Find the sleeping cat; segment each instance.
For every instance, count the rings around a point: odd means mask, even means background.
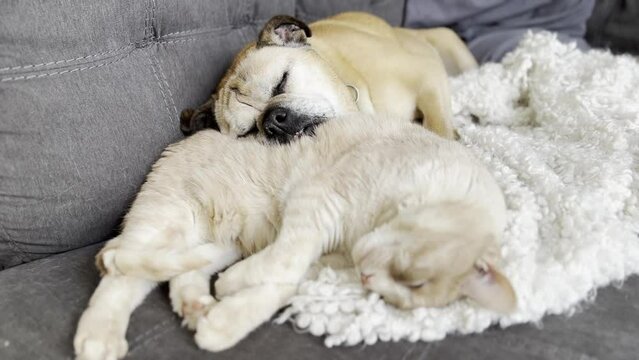
[[[504,313],[514,310],[516,299],[509,281],[497,269],[500,239],[505,225],[505,199],[491,175],[462,145],[433,135],[414,124],[392,119],[353,114],[318,126],[315,137],[305,137],[287,145],[270,145],[234,139],[209,129],[169,147],[157,162],[127,214],[121,234],[107,243],[96,259],[104,275],[79,323],[74,345],[79,359],[108,359],[125,356],[127,349],[125,334],[130,314],[157,282],[169,280],[173,308],[196,333],[195,340],[201,348],[217,351],[233,346],[287,303],[312,263],[323,254],[340,251],[349,255],[361,275],[363,287],[380,294],[386,301],[401,308],[445,305],[464,296],[487,308]],[[216,299],[211,296],[209,286],[210,275],[234,263],[216,280]]]

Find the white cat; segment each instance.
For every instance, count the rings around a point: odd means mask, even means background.
[[[488,171],[460,144],[437,137],[416,125],[396,120],[354,114],[345,118],[331,120],[316,129],[316,136],[303,138],[288,145],[269,145],[233,139],[209,129],[169,147],[154,166],[125,219],[122,233],[107,243],[96,259],[104,275],[80,321],[74,342],[76,353],[80,359],[114,359],[127,353],[125,334],[130,314],[157,282],[170,280],[170,294],[174,309],[196,333],[195,340],[201,348],[217,351],[231,347],[284,306],[313,262],[323,254],[340,251],[350,255],[361,275],[363,285],[399,307],[441,306],[465,296],[484,306],[505,313],[515,308],[515,295],[509,281],[495,268],[499,257],[499,243],[505,224],[505,207],[502,193]],[[209,286],[210,275],[245,257],[220,275],[215,285],[217,300],[211,296]]]

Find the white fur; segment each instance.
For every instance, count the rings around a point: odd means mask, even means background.
[[[595,289],[639,272],[639,210],[636,203],[639,189],[638,157],[639,149],[639,66],[636,60],[628,56],[615,56],[603,51],[580,52],[574,45],[561,44],[553,34],[544,33],[527,36],[516,50],[498,64],[487,64],[452,81],[453,105],[457,127],[463,142],[485,162],[505,192],[509,213],[503,249],[505,270],[518,294],[519,310],[510,316],[492,313],[465,302],[454,303],[446,308],[400,311],[384,304],[377,295],[365,293],[354,270],[320,269],[316,278],[302,283],[290,306],[279,321],[292,320],[298,327],[318,336],[325,336],[326,346],[406,339],[430,341],[441,339],[451,332],[481,332],[495,322],[503,326],[519,323],[537,321],[547,314],[572,313],[584,299],[594,299]],[[470,113],[479,116],[481,125],[472,124]]]
[[[463,146],[435,135],[403,120],[354,114],[333,120],[317,128],[315,137],[305,137],[289,145],[277,146],[237,140],[211,130],[201,132],[168,148],[154,166],[125,219],[122,233],[108,243],[98,256],[98,263],[106,273],[80,320],[74,346],[80,359],[108,359],[122,356],[126,351],[125,331],[130,314],[156,282],[171,280],[171,296],[175,312],[185,317],[185,324],[197,330],[196,341],[200,347],[217,352],[232,346],[285,305],[312,264],[322,254],[341,249],[348,250],[369,233],[395,221],[407,228],[408,238],[420,238],[414,231],[451,229],[459,232],[459,225],[432,223],[428,213],[454,203],[472,211],[482,235],[487,234],[495,241],[499,241],[505,222],[505,208],[501,192],[491,175]],[[209,297],[207,276],[238,260],[242,256],[249,256],[221,274],[215,286],[219,302]]]

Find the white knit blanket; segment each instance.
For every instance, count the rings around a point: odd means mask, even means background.
[[[637,200],[639,189],[639,63],[630,56],[615,56],[603,51],[581,52],[572,45],[561,44],[550,32],[527,35],[517,48],[500,63],[483,65],[477,70],[452,79],[453,109],[461,139],[491,170],[505,194],[509,218],[503,246],[504,271],[511,280],[518,296],[518,309],[513,315],[503,316],[481,309],[468,301],[459,301],[444,308],[421,308],[411,311],[402,311],[386,304],[376,295],[363,290],[353,269],[322,268],[316,278],[304,282],[286,310],[275,320],[280,323],[291,320],[297,328],[325,338],[325,346],[346,345],[404,339],[411,341],[432,341],[444,338],[447,334],[480,332],[495,323],[504,327],[512,324],[537,321],[547,314],[572,313],[581,301],[594,299],[597,288],[639,272],[639,210]]]

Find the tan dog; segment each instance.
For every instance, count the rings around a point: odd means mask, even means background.
[[[186,135],[207,127],[218,128],[221,132],[240,137],[256,133],[281,142],[287,142],[299,135],[311,133],[316,125],[323,121],[355,110],[369,114],[388,114],[402,119],[420,121],[429,129],[441,136],[449,139],[453,137],[448,74],[454,75],[477,66],[473,56],[455,33],[445,28],[414,30],[392,27],[382,19],[366,13],[348,12],[313,23],[309,26],[290,16],[275,16],[265,25],[255,43],[248,44],[236,57],[210,100],[198,108],[184,110],[181,115],[181,128]]]

